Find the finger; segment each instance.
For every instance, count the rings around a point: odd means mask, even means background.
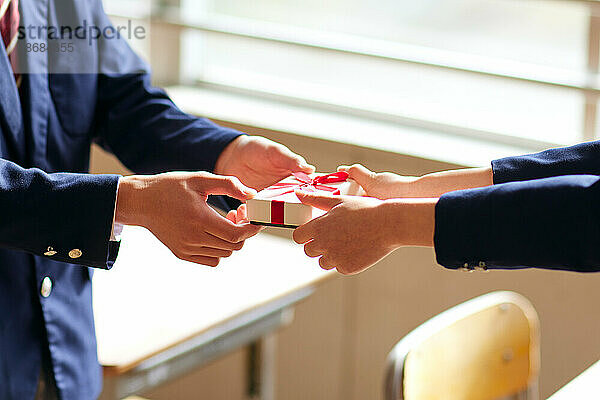
[[[227,229],[223,229],[222,227],[212,227],[206,230],[207,232],[214,236],[230,243],[237,244],[246,240],[257,234],[262,230],[261,226],[248,223],[244,223],[242,224],[235,224],[231,227]]]
[[[261,229],[261,227],[247,223],[241,224],[236,224],[225,218],[219,215],[216,211],[212,210],[213,214],[212,219],[205,227],[205,231],[218,238],[231,243],[239,243],[257,234]]]
[[[317,244],[316,245],[314,240],[305,244],[304,249],[306,255],[310,257],[316,257],[323,254],[324,252]]]
[[[304,204],[308,205],[327,211],[339,204],[343,202],[343,197],[339,196],[335,197],[331,195],[327,195],[312,193],[305,192],[300,190],[296,190],[295,193],[299,200]]]
[[[336,266],[337,271],[341,274],[344,275],[348,276],[353,275],[357,275],[369,267],[367,266],[362,267],[359,265],[352,265],[348,266]]]
[[[195,178],[191,180],[193,189],[205,195],[213,194],[214,195],[226,195],[244,201],[253,197],[256,195],[256,191],[242,184],[237,177],[230,176],[224,176],[207,173],[199,173]]]
[[[185,260],[198,264],[200,264],[212,267],[216,267],[219,263],[220,259],[216,257],[198,256],[190,256]]]
[[[248,222],[247,212],[247,208],[245,204],[243,204],[237,209],[236,214],[236,223],[239,223]]]
[[[247,222],[247,216],[246,205],[242,204],[235,210],[231,210],[227,213],[226,218],[235,224],[239,224]]]
[[[333,263],[331,259],[326,256],[322,256],[319,260],[319,264],[321,268],[326,270],[330,270],[335,268],[335,264]]]
[[[205,232],[205,234],[202,238],[197,241],[196,245],[199,247],[208,247],[218,249],[235,251],[240,250],[243,246],[244,242],[242,241],[234,243],[224,240],[209,233]]]
[[[304,158],[300,156],[296,156],[295,161],[295,166],[292,167],[291,171],[294,172],[303,172],[309,174],[310,174],[314,173],[316,169],[313,165],[308,163]]]
[[[355,164],[349,167],[345,166],[341,166],[337,169],[349,173],[349,178],[355,180],[359,185],[363,187],[367,187],[372,184],[373,179],[374,179],[376,174],[360,164]]]
[[[231,210],[227,213],[226,218],[229,220],[234,223],[238,222],[237,221],[237,214],[236,210]]]
[[[231,256],[234,250],[229,250],[209,247],[203,246],[194,246],[196,247],[191,247],[186,251],[189,251],[190,255],[195,256],[201,256],[216,257],[223,258]],[[243,246],[243,241],[242,244]]]
[[[311,221],[295,229],[293,233],[293,239],[296,243],[301,244],[305,243],[314,238],[314,231],[313,227],[314,225]]]

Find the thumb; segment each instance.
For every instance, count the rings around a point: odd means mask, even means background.
[[[339,204],[343,202],[343,198],[339,197],[335,197],[330,195],[317,194],[313,193],[308,193],[300,190],[296,190],[295,193],[298,198],[303,204],[311,206],[323,210],[328,211]]]
[[[351,166],[342,166],[338,167],[338,171],[343,171],[349,174],[349,178],[355,181],[362,187],[366,190],[372,186],[375,178],[376,174],[360,164],[355,164]]]
[[[196,178],[193,185],[194,189],[206,195],[226,195],[237,199],[243,201],[254,197],[257,193],[254,189],[247,187],[241,183],[237,177],[216,175],[209,173],[204,173]]]
[[[296,172],[315,173],[315,167],[307,163],[307,161],[301,156],[293,152],[286,147],[281,145],[278,152],[277,156],[276,164],[280,167],[288,170],[292,172]]]
[[[314,173],[316,169],[313,165],[307,163],[307,161],[302,157],[298,155],[295,155],[294,160],[294,165],[289,169],[293,172],[303,172],[309,174]]]

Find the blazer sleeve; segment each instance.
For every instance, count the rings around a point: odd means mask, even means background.
[[[56,173],[48,174],[36,168],[25,169],[10,161],[0,159],[0,207],[2,211],[0,226],[0,246],[29,252],[35,255],[48,257],[53,260],[109,269],[114,263],[118,249],[118,242],[109,242],[119,176],[115,175],[100,175],[69,173]]]
[[[149,67],[130,47],[123,36],[116,38],[100,37],[98,41],[98,57],[99,67],[95,124],[96,128],[95,136],[99,144],[117,156],[128,168],[137,173],[151,174],[175,170],[199,170],[212,171],[219,156],[225,147],[242,133],[235,130],[219,126],[211,121],[184,113],[176,106],[163,90],[152,86]],[[96,22],[98,26],[113,26],[102,9],[101,1],[96,1]]]
[[[434,243],[438,263],[448,268],[518,268],[533,267],[588,272],[600,270],[600,176],[588,175],[568,175],[555,177],[494,185],[488,187],[451,192],[443,195],[436,206]]]
[[[163,90],[153,87],[150,83],[150,75],[142,73],[137,74],[111,75],[104,74],[99,76],[97,116],[97,134],[99,143],[118,157],[126,167],[137,173],[151,174],[176,170],[199,170],[212,171],[220,154],[227,145],[242,133],[217,125],[207,119],[195,117],[180,111]]]
[[[593,141],[569,147],[550,149],[539,153],[513,157],[509,157],[493,161],[492,160],[493,180],[495,184],[517,181],[521,181],[544,178],[563,175],[577,175],[581,174],[596,175],[600,175],[600,141]]]

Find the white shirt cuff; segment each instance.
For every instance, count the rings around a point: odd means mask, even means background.
[[[113,212],[112,228],[111,229],[110,241],[120,241],[123,228],[123,225],[119,223],[115,223],[116,213],[116,207],[117,203],[116,201],[118,196],[118,192],[120,181],[120,177],[117,184],[117,189],[115,193],[115,206]]]

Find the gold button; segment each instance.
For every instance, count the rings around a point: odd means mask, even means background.
[[[457,268],[461,271],[468,272],[473,272],[473,268],[468,264],[470,263],[464,263],[463,267],[461,267]]]
[[[54,247],[49,246],[45,252],[43,254],[46,256],[52,256],[56,254],[57,252],[52,248]]]
[[[485,262],[481,261],[480,261],[477,267],[475,267],[476,270],[481,271],[487,271],[487,267]]]
[[[68,254],[70,258],[74,258],[72,259],[78,258],[82,256],[82,251],[79,249],[71,249]]]
[[[44,277],[42,281],[40,292],[42,296],[42,297],[46,298],[50,296],[52,289],[53,284],[51,279],[48,277]]]

